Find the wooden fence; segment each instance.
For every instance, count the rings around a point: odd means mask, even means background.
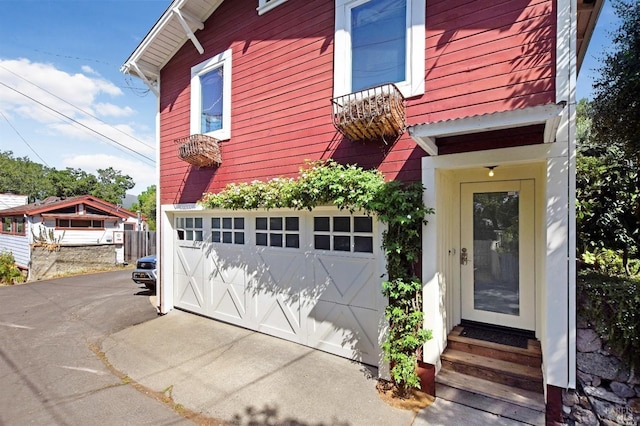
[[[138,258],[153,254],[156,254],[156,231],[125,231],[124,242],[124,259],[126,263],[135,263]]]

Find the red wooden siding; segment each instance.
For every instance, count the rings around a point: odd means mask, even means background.
[[[200,56],[191,42],[187,42],[163,69],[161,75],[160,172],[160,195],[162,203],[187,203],[199,200],[203,192],[220,190],[228,183],[295,175],[305,160],[333,158],[341,162],[379,168],[388,179],[420,180],[420,160],[425,154],[405,133],[394,145],[386,146],[381,143],[354,143],[342,138],[331,124],[331,100],[333,89],[334,0],[313,0],[302,2],[288,2],[259,17],[255,10],[256,2],[224,2],[207,21],[203,30],[196,33],[206,52]],[[408,100],[408,124],[416,124],[554,102],[555,20],[553,1],[499,1],[428,0],[427,4],[426,73],[426,94]],[[231,140],[222,142],[222,165],[216,169],[197,169],[179,160],[174,140],[190,134],[190,68],[229,48],[233,48]],[[537,143],[539,136],[497,137],[493,132],[473,137],[441,140],[444,151],[455,152],[512,144]]]

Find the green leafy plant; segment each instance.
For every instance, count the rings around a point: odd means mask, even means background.
[[[640,303],[640,280],[627,277],[615,277],[604,274],[592,272],[582,273],[578,277],[578,293],[582,299],[578,307],[579,314],[587,320],[595,329],[624,360],[637,370],[640,369],[640,327],[640,312],[637,308]]]
[[[24,277],[22,273],[15,263],[15,259],[13,253],[5,250],[0,253],[0,282],[7,284],[12,284],[24,281]]]
[[[391,376],[401,397],[411,388],[420,386],[416,370],[416,363],[421,346],[431,337],[431,332],[423,328],[422,285],[417,276],[416,266],[420,259],[422,225],[427,223],[424,216],[433,213],[433,209],[425,207],[422,197],[424,189],[420,183],[405,184],[395,181],[385,182],[383,174],[376,170],[365,170],[355,165],[342,165],[332,160],[309,162],[300,170],[298,178],[275,178],[266,182],[254,181],[250,183],[230,184],[222,192],[204,194],[200,204],[207,208],[244,209],[250,210],[255,209],[287,208],[312,210],[316,206],[330,204],[353,212],[357,210],[376,215],[380,221],[387,224],[387,229],[383,234],[382,246],[386,254],[388,280],[382,283],[382,292],[390,301],[384,313],[390,325],[387,337],[382,346],[387,361],[391,363]]]
[[[585,265],[597,271],[610,276],[616,276],[625,275],[634,276],[638,274],[640,270],[640,260],[636,259],[625,259],[623,250],[615,250],[603,248],[595,248],[591,251],[587,250],[582,255],[582,260]]]

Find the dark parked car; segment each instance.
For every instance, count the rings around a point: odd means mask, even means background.
[[[132,280],[136,283],[145,285],[149,290],[155,290],[156,286],[157,259],[155,254],[137,259],[136,268],[132,273]]]

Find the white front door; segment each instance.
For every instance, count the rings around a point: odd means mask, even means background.
[[[534,180],[511,180],[461,184],[461,240],[460,244],[461,307],[462,319],[527,330],[535,330],[535,257]]]

